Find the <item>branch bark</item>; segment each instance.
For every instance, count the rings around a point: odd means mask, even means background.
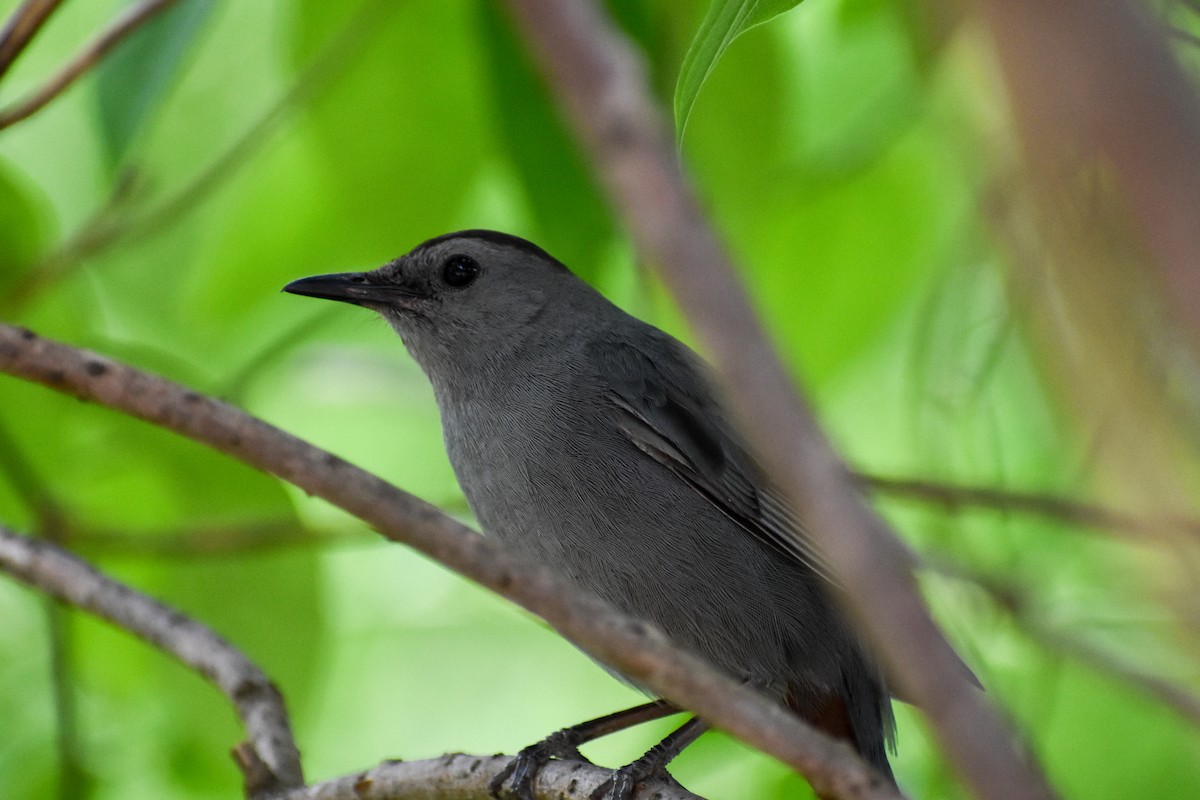
[[[1191,331],[1194,346],[1200,343],[1200,229],[1196,221],[1200,206],[1200,107],[1194,85],[1169,51],[1161,22],[1151,18],[1149,7],[1120,0],[975,0],[990,31],[1008,90],[1033,183],[1054,193],[1083,159],[1097,157],[1113,169],[1143,246],[1151,259],[1164,302]]]
[[[409,762],[387,762],[359,774],[342,777],[286,793],[272,800],[491,800],[488,784],[512,759],[508,756],[478,756],[463,754],[450,754],[439,758]],[[612,774],[610,770],[580,762],[551,761],[539,774],[535,794],[537,800],[588,800],[592,792]],[[647,782],[640,795],[658,800],[702,800],[697,796],[662,779]]]
[[[866,504],[773,351],[723,249],[680,170],[670,138],[632,46],[594,4],[585,0],[509,0],[509,7],[643,257],[656,268],[688,316],[730,392],[733,405],[757,455],[809,523],[817,541],[849,591],[844,601],[908,696],[927,714],[940,745],[978,796],[988,798],[1041,798],[1053,795],[1038,769],[1020,754],[1012,734],[980,693],[963,678],[959,661],[930,616],[915,586],[902,546],[884,522]]]
[[[26,329],[0,324],[0,371],[118,410],[197,441],[283,479],[346,510],[391,539],[406,544],[540,616],[574,644],[631,679],[742,740],[782,760],[805,775],[817,791],[838,798],[899,798],[898,791],[872,771],[850,748],[823,735],[767,698],[728,678],[700,660],[669,644],[658,629],[620,614],[597,598],[575,591],[539,565],[525,564],[432,506],[329,453],[312,446],[229,405],[102,356],[39,337]]]
[[[244,763],[255,763],[256,773],[247,773],[247,795],[252,796],[304,785],[299,753],[294,742],[281,695],[268,677],[242,653],[204,625],[159,602],[109,578],[81,560],[45,540],[24,537],[0,525],[0,568],[56,599],[96,615],[136,635],[174,657],[209,680],[231,701],[245,728],[249,742],[240,751]]]

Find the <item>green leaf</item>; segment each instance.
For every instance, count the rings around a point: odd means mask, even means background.
[[[713,0],[683,60],[675,90],[674,107],[677,140],[682,141],[693,106],[703,84],[728,46],[742,33],[796,7],[803,0]]]
[[[184,0],[148,21],[127,38],[101,65],[96,85],[103,144],[110,166],[118,165],[156,108],[165,96],[180,65],[195,41],[214,5],[213,0]]]
[[[541,243],[582,277],[595,282],[599,265],[606,255],[615,231],[609,211],[575,144],[571,141],[544,85],[540,81],[502,12],[490,4],[480,5],[480,29],[500,143],[513,163],[538,228]]]
[[[45,238],[42,213],[29,188],[10,171],[6,163],[0,162],[0,297],[6,297],[35,260],[43,247]]]

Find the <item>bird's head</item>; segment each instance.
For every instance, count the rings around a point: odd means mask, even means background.
[[[410,252],[371,271],[322,275],[296,280],[283,287],[286,292],[361,305],[380,313],[398,333],[413,355],[435,382],[441,372],[503,367],[503,360],[536,332],[542,340],[553,326],[540,323],[547,311],[564,310],[598,296],[561,263],[539,247],[517,236],[486,230],[468,230],[436,237],[420,244]]]

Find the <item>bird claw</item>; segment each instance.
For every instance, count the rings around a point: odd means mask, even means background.
[[[534,800],[534,782],[541,769],[552,760],[571,760],[591,763],[578,749],[575,743],[567,736],[565,731],[558,731],[539,742],[522,749],[489,784],[489,794],[497,800]]]
[[[589,796],[589,800],[632,800],[634,794],[639,787],[651,779],[661,780],[681,789],[683,788],[661,765],[645,763],[640,759],[612,772],[612,776],[597,787]]]

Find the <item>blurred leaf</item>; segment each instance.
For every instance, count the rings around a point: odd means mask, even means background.
[[[0,297],[12,288],[36,259],[44,244],[43,223],[39,209],[28,189],[10,173],[6,164],[0,162]]]
[[[571,141],[544,85],[539,81],[521,44],[516,40],[509,22],[492,3],[481,5],[480,22],[494,111],[499,123],[499,137],[517,171],[546,248],[570,266],[578,274],[594,283],[596,269],[606,254],[606,244],[615,234],[611,216],[575,143]]]
[[[326,202],[337,217],[326,217],[322,227],[335,225],[339,232],[338,246],[343,264],[369,266],[399,255],[426,238],[446,232],[448,221],[458,218],[478,184],[482,157],[493,143],[472,55],[481,48],[469,25],[468,9],[464,3],[413,4],[384,2],[382,17],[353,57],[336,89],[310,103],[307,125],[315,149],[310,153],[328,186]],[[337,31],[353,9],[320,0],[299,2],[292,36],[293,52],[300,62]],[[476,221],[463,220],[463,228]]]
[[[703,84],[728,46],[741,34],[797,6],[803,0],[714,0],[702,22],[682,63],[675,93],[674,110],[677,140],[682,141],[695,101]]]
[[[114,167],[121,163],[135,139],[166,94],[184,58],[196,40],[214,5],[213,0],[184,0],[155,16],[127,37],[100,65],[96,86],[103,143],[109,165]]]

